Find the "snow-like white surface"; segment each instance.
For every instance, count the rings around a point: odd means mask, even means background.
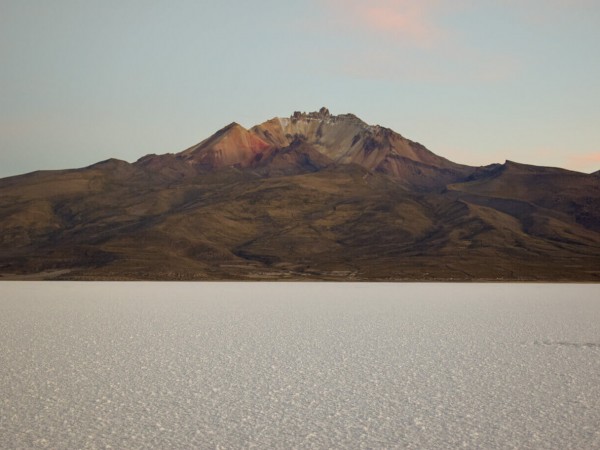
[[[600,285],[474,284],[114,283],[4,282],[0,284],[0,448],[248,448],[520,448],[600,449]]]

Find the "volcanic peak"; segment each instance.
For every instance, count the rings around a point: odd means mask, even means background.
[[[70,279],[263,279],[450,280],[600,280],[600,172],[590,175],[554,168],[531,166],[508,161],[483,167],[458,165],[384,127],[370,126],[352,114],[332,115],[326,107],[314,112],[274,118],[250,129],[233,122],[193,147],[176,154],[148,155],[131,164],[113,158],[82,169],[36,172],[0,180],[0,272],[11,274],[33,274],[66,269]]]
[[[438,188],[469,175],[474,169],[456,164],[436,155],[418,143],[410,141],[392,130],[378,125],[371,126],[352,114],[332,115],[325,106],[318,111],[306,113],[297,111],[289,117],[275,117],[247,130],[234,121],[201,142],[174,156],[183,166],[161,157],[176,173],[187,173],[186,167],[193,170],[210,170],[230,167],[256,169],[266,173],[289,173],[301,167],[314,167],[298,162],[309,154],[312,162],[318,161],[317,166],[356,164],[370,171],[387,174],[403,184],[421,188]],[[271,171],[265,166],[276,164],[277,171]],[[301,150],[293,144],[303,143]],[[153,164],[162,165],[154,158]],[[287,155],[292,149],[294,156]],[[283,167],[287,163],[291,167]]]

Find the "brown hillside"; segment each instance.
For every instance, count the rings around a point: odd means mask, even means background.
[[[594,175],[509,162],[476,168],[455,164],[386,128],[368,125],[352,115],[334,116],[325,109],[314,113],[297,113],[288,118],[270,120],[248,130],[234,123],[209,138],[179,154],[147,155],[133,164],[113,159],[81,169],[37,172],[0,180],[0,272],[5,279],[27,277],[75,279],[143,279],[252,280],[271,279],[370,280],[511,280],[600,281],[600,178]]]

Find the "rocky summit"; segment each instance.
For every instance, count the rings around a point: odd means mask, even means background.
[[[314,112],[274,118],[248,129],[234,122],[199,143],[176,154],[147,155],[133,163],[112,159],[79,169],[35,172],[0,180],[0,273],[2,279],[165,280],[323,280],[600,281],[600,176],[512,162],[475,167],[454,163],[389,129],[367,124],[352,114],[332,115],[326,107]]]

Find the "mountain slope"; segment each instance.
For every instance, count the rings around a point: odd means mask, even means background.
[[[509,161],[478,179],[461,183],[450,185],[448,189],[496,199],[511,199],[521,201],[564,214],[566,220],[572,219],[576,222],[595,231],[600,231],[600,184],[597,177],[589,175],[557,168],[540,167],[515,163]]]
[[[248,167],[259,161],[263,156],[265,151],[273,148],[271,145],[263,140],[253,132],[247,130],[237,123],[232,123],[222,129],[206,140],[180,153],[179,156],[189,164],[206,169],[215,169],[230,166]]]
[[[436,155],[417,143],[408,140],[389,129],[378,126],[370,126],[351,114],[332,116],[325,107],[318,112],[312,113],[296,113],[289,118],[274,118],[250,129],[264,140],[275,146],[286,146],[299,139],[310,144],[321,153],[329,158],[336,164],[357,164],[371,171],[377,171],[396,177],[401,183],[415,187],[427,188],[440,187],[453,180],[457,180],[470,174],[472,169],[452,162]]]
[[[513,280],[600,281],[600,177],[565,170],[524,165],[511,162],[476,168],[455,164],[385,128],[369,126],[352,115],[333,116],[325,109],[317,112],[270,120],[248,130],[234,123],[193,147],[176,154],[148,155],[131,164],[113,159],[81,169],[37,172],[0,180],[0,271],[4,278],[29,277],[75,279],[189,279],[462,280]]]

